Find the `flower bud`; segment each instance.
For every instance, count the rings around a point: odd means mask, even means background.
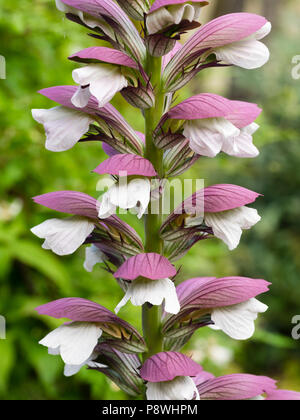
[[[165,55],[169,53],[174,47],[176,43],[176,39],[174,38],[170,38],[166,36],[163,34],[154,34],[148,36],[145,41],[146,41],[146,45],[149,52],[152,56],[156,57],[160,57]]]
[[[122,95],[127,102],[134,107],[141,109],[145,109],[152,108],[155,103],[155,98],[154,93],[150,85],[144,86],[139,83],[138,87],[129,86],[121,91]]]

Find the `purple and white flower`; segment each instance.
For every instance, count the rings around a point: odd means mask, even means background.
[[[37,236],[45,240],[42,248],[50,249],[55,253],[59,255],[67,255],[72,253],[80,247],[95,229],[105,232],[116,231],[122,236],[128,237],[134,243],[142,249],[143,247],[140,239],[134,230],[128,225],[116,216],[112,216],[106,219],[105,224],[98,218],[99,206],[99,202],[94,198],[84,193],[73,191],[58,191],[38,196],[33,198],[35,202],[57,211],[65,213],[73,214],[74,216],[64,219],[49,219],[34,227],[30,230]],[[87,255],[85,265],[89,271],[96,262],[100,262],[100,254],[96,255],[91,255],[89,250]],[[104,259],[101,253],[101,259]]]
[[[66,376],[70,376],[76,373],[85,365],[96,368],[104,368],[106,366],[94,361],[98,355],[96,349],[99,340],[102,335],[103,331],[114,337],[121,337],[126,335],[126,330],[133,334],[141,341],[141,337],[133,327],[102,306],[94,302],[80,298],[63,298],[40,306],[36,308],[38,313],[56,318],[68,318],[73,321],[63,324],[45,336],[39,343],[48,348],[49,354],[56,355],[60,355],[65,364],[65,368],[64,372]]]
[[[175,276],[176,270],[173,265],[169,262],[167,258],[155,253],[144,253],[130,258],[115,272],[114,276],[130,282],[124,297],[115,308],[116,313],[130,300],[133,305],[140,306],[147,302],[153,305],[160,305],[164,302],[165,312],[175,314],[179,312],[180,308],[175,286],[173,282],[169,277]]]
[[[264,17],[249,13],[232,13],[217,18],[204,25],[196,32],[191,37],[174,56],[165,69],[163,77],[165,83],[168,87],[172,85],[180,72],[192,64],[190,63],[201,61],[198,70],[201,70],[201,65],[205,65],[207,57],[213,54],[216,56],[216,62],[212,65],[218,65],[218,60],[226,64],[233,64],[248,69],[254,69],[262,66],[269,60],[269,50],[260,40],[269,34],[271,28],[271,24]]]
[[[97,99],[93,96],[89,97],[87,105],[83,108],[79,109],[73,105],[72,100],[78,89],[76,86],[58,86],[50,88],[44,89],[38,92],[61,105],[48,109],[32,109],[33,118],[38,122],[44,125],[46,136],[46,149],[56,152],[65,151],[73,147],[81,138],[85,134],[89,131],[90,124],[97,121],[100,127],[107,124],[111,130],[115,130],[127,139],[128,142],[136,152],[141,153],[143,148],[141,140],[137,134],[116,109],[111,104],[107,104],[103,107],[99,108]],[[116,147],[119,141],[115,138]]]
[[[147,400],[199,400],[200,398],[196,385],[192,377],[195,377],[203,370],[202,367],[188,357],[181,353],[173,352],[161,352],[147,359],[140,370],[141,377],[146,381],[146,392]]]
[[[101,203],[99,207],[99,218],[105,218],[116,213],[117,207],[124,209],[133,209],[137,214],[140,219],[147,209],[150,199],[151,188],[150,177],[156,176],[156,172],[151,162],[141,156],[130,154],[117,154],[103,162],[93,171],[99,174],[104,174],[119,175],[119,180],[102,195],[101,199]]]
[[[261,279],[254,279],[242,277],[230,277],[220,278],[209,277],[205,278],[193,278],[185,281],[176,287],[176,291],[180,305],[180,311],[177,315],[169,316],[164,315],[164,324],[163,331],[166,333],[174,325],[178,322],[188,322],[200,319],[209,313],[212,322],[207,322],[203,324],[208,326],[214,329],[221,330],[233,339],[242,340],[248,339],[253,335],[255,328],[254,322],[258,314],[266,311],[268,307],[256,299],[259,294],[267,292],[269,283]]]
[[[260,127],[254,122],[261,112],[261,109],[255,104],[238,101],[231,101],[218,95],[210,94],[199,94],[184,101],[170,110],[168,113],[168,118],[176,120],[184,120],[183,129],[183,135],[189,140],[190,148],[196,153],[203,156],[214,157],[221,151],[229,155],[242,158],[251,158],[256,157],[259,153],[258,149],[253,145],[252,136],[257,130]]]
[[[172,224],[176,224],[176,218],[180,223],[183,214],[184,220],[184,226],[180,228],[183,234],[186,229],[198,228],[199,232],[203,231],[205,235],[209,235],[207,227],[211,228],[211,233],[216,237],[221,239],[231,251],[239,245],[243,229],[249,229],[261,220],[257,210],[246,206],[254,201],[261,195],[239,186],[228,184],[220,184],[218,185],[210,186],[196,192],[182,203],[165,221],[161,228],[162,233],[172,229]]]
[[[137,69],[138,67],[135,61],[126,54],[120,51],[105,47],[90,47],[72,55],[68,59],[79,62],[86,63],[89,65],[74,70],[72,74],[75,82],[80,86],[74,94],[71,99],[73,105],[79,108],[83,108],[87,106],[91,96],[94,96],[98,101],[98,106],[102,107],[110,101],[116,93],[128,86],[128,81],[126,77],[126,72],[129,69]],[[134,79],[133,73],[130,80]]]

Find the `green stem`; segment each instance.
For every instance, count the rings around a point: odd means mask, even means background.
[[[151,78],[151,83],[154,89],[155,95],[155,104],[152,108],[145,110],[145,135],[146,139],[145,150],[145,156],[153,165],[159,177],[163,177],[163,152],[154,145],[153,140],[153,132],[162,116],[164,103],[164,95],[161,88],[161,59],[148,55],[147,68],[147,73]],[[142,320],[144,337],[148,347],[148,352],[143,354],[144,360],[152,355],[162,351],[161,316],[161,307],[157,306],[150,307],[146,302],[142,309]],[[154,252],[162,254],[163,250],[163,242],[160,237],[159,230],[162,222],[161,203],[159,205],[159,214],[153,214],[149,205],[148,215],[145,215],[145,252]]]

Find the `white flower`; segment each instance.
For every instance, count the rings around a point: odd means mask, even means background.
[[[191,149],[198,154],[203,156],[214,157],[220,152],[222,151],[230,155],[243,158],[248,157],[256,157],[259,153],[257,149],[252,142],[252,135],[256,132],[259,127],[257,124],[253,123],[241,129],[238,128],[225,118],[211,118],[207,119],[189,120],[184,125],[183,135],[189,139]]]
[[[179,376],[170,381],[160,382],[148,382],[146,385],[147,390],[146,391],[147,400],[190,400],[194,399],[196,400],[200,400],[199,393],[195,384],[191,377],[187,376]]]
[[[199,20],[201,5],[197,3],[190,4],[186,3],[187,4],[171,5],[162,7],[147,15],[146,23],[147,29],[149,34],[153,34],[158,32],[163,29],[168,27],[174,24],[180,24],[184,19],[190,22]]]
[[[264,65],[269,59],[270,54],[268,49],[262,42],[258,41],[263,38],[269,34],[271,30],[271,23],[267,22],[261,29],[251,36],[239,41],[214,49],[215,54],[217,59],[224,62],[228,64],[233,64],[241,67],[247,69],[253,69],[258,68]]]
[[[115,309],[116,314],[130,299],[132,304],[136,306],[140,306],[147,302],[153,305],[161,305],[164,299],[165,303],[165,308],[164,308],[167,313],[177,314],[180,310],[180,306],[176,292],[175,284],[168,278],[156,280],[138,278],[130,283],[125,295]]]
[[[103,194],[100,206],[99,207],[99,216],[101,219],[106,218],[116,213],[116,208],[119,207],[123,209],[134,209],[137,213],[138,218],[141,218],[148,206],[150,199],[150,190],[151,186],[150,181],[146,178],[136,178],[128,182],[128,184],[120,178],[119,182],[110,187],[107,192]]]
[[[233,250],[238,246],[242,233],[242,229],[249,229],[261,220],[256,209],[245,207],[247,206],[243,206],[234,209],[221,212],[217,213],[205,213],[204,217],[205,223],[207,226],[212,228],[213,234],[224,242],[228,246],[229,250]]]
[[[253,334],[255,330],[254,321],[257,319],[258,313],[264,313],[269,307],[254,298],[252,298],[244,302],[234,305],[212,309],[211,318],[215,325],[209,326],[213,329],[220,329],[232,338],[239,340],[245,340],[250,338]]]
[[[65,151],[73,147],[88,130],[91,123],[93,123],[93,119],[88,115],[82,112],[61,106],[59,106],[49,109],[32,109],[32,117],[38,122],[44,125],[46,136],[46,149],[56,152]]]
[[[36,226],[31,229],[32,233],[41,238],[45,239],[45,240],[42,246],[45,249],[50,249],[55,253],[59,255],[66,255],[71,254],[81,246],[94,229],[94,223],[85,218],[76,216],[64,219],[56,219],[58,218],[49,219]]]
[[[85,256],[84,267],[86,271],[91,272],[93,271],[94,266],[98,263],[102,263],[107,259],[106,255],[95,245],[93,244],[90,246],[85,248]]]
[[[47,347],[48,347],[50,354],[59,354],[64,362],[68,365],[72,365],[79,366],[87,363],[93,352],[102,334],[102,330],[96,323],[84,322],[72,322],[60,326],[51,332],[38,343]]]
[[[90,65],[76,69],[73,71],[72,75],[75,82],[81,85],[73,96],[71,100],[74,106],[81,108],[85,107],[87,104],[91,95],[95,96],[98,101],[99,107],[102,107],[112,99],[117,92],[128,86],[128,81],[123,75],[119,66],[108,64],[90,64]]]

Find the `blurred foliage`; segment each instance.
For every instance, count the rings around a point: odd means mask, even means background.
[[[0,24],[1,52],[7,63],[7,80],[0,80],[0,123],[1,129],[0,152],[1,177],[0,188],[0,313],[7,319],[7,340],[0,340],[0,399],[123,399],[127,397],[102,375],[85,369],[72,378],[63,378],[61,358],[48,355],[45,348],[38,345],[38,341],[61,321],[35,315],[34,307],[53,299],[68,296],[79,296],[97,301],[112,310],[123,294],[112,277],[99,267],[90,275],[82,267],[84,249],[79,250],[75,255],[60,258],[41,248],[41,242],[30,233],[30,228],[53,215],[52,211],[34,205],[30,198],[35,195],[61,189],[79,190],[96,196],[95,188],[98,177],[90,172],[105,158],[99,144],[79,144],[66,153],[52,153],[45,150],[43,129],[31,119],[30,108],[50,108],[50,102],[35,92],[41,88],[61,84],[72,84],[71,72],[74,67],[65,57],[85,47],[95,45],[95,40],[86,36],[85,30],[64,19],[54,6],[54,0],[21,1],[16,8],[14,3],[0,0],[1,18]],[[182,261],[180,280],[195,276],[218,276],[239,275],[266,279],[272,282],[271,292],[261,298],[271,308],[259,319],[259,327],[253,339],[246,342],[234,342],[221,333],[205,329],[196,333],[186,348],[204,367],[216,374],[246,371],[250,373],[269,375],[281,380],[281,386],[300,390],[299,342],[291,340],[292,317],[299,312],[300,293],[299,280],[299,245],[300,241],[299,196],[300,175],[299,171],[300,151],[299,137],[300,127],[300,82],[291,78],[292,57],[300,53],[298,43],[300,10],[293,0],[280,9],[280,21],[269,40],[272,58],[267,66],[255,71],[232,69],[212,71],[201,74],[178,96],[177,101],[199,91],[209,91],[259,103],[265,111],[260,119],[261,128],[255,138],[255,142],[262,152],[256,160],[235,159],[224,155],[215,159],[202,158],[184,177],[204,178],[206,185],[216,183],[235,183],[255,190],[265,195],[256,204],[263,218],[256,228],[244,234],[239,248],[231,253],[220,241],[205,241],[196,245]],[[136,129],[142,130],[142,119],[139,112],[128,106],[118,94],[113,102]],[[128,304],[119,315],[139,327],[140,309]],[[142,234],[142,224],[130,216],[126,216],[137,230]]]

